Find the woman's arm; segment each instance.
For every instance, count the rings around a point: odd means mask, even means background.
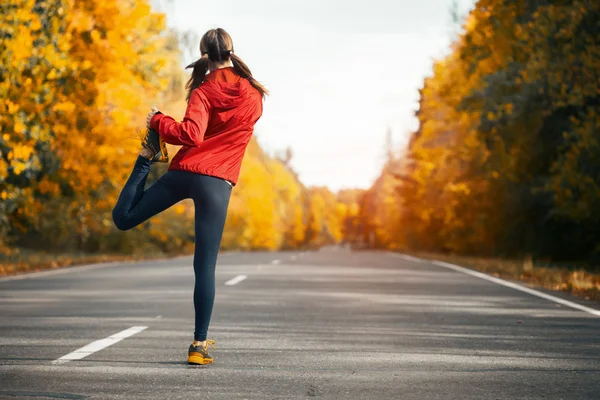
[[[160,113],[155,114],[150,121],[150,127],[156,130],[164,141],[169,144],[191,146],[197,146],[203,141],[209,119],[211,106],[209,101],[201,90],[194,90],[188,103],[184,119],[181,123],[176,122],[173,118]]]

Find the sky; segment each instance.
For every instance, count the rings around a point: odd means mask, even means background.
[[[182,31],[193,30],[200,36],[209,29],[223,27],[232,36],[236,53],[247,63],[256,78],[270,90],[271,94],[265,101],[263,116],[254,129],[261,147],[272,155],[289,147],[293,150],[292,166],[306,186],[326,186],[335,191],[346,188],[368,188],[380,174],[385,158],[385,139],[387,130],[391,130],[395,149],[401,154],[417,124],[414,114],[418,106],[418,91],[425,77],[431,74],[433,61],[445,55],[456,31],[450,15],[452,0],[231,0],[222,1],[172,0],[163,3],[161,10],[167,13],[167,24]],[[475,0],[457,0],[458,11],[465,16],[472,7]]]

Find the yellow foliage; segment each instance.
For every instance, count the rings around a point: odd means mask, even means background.
[[[15,226],[17,219],[31,230],[42,230],[57,239],[50,226],[64,224],[64,230],[70,238],[81,234],[84,242],[92,231],[107,232],[106,221],[140,143],[134,139],[136,129],[142,126],[144,112],[149,108],[151,99],[165,89],[158,65],[178,65],[178,50],[163,47],[166,39],[164,17],[152,11],[145,0],[107,0],[38,2],[30,0],[5,0],[0,6],[0,29],[5,33],[0,40],[0,60],[4,68],[0,81],[1,114],[0,169],[0,191],[15,201],[0,205],[0,235],[9,227]],[[8,175],[19,177],[8,184],[4,178]],[[136,43],[126,40],[129,36],[136,38]],[[55,226],[54,232],[63,231]]]
[[[0,240],[4,240],[7,234],[19,239],[23,232],[38,237],[45,245],[99,251],[112,248],[123,251],[142,248],[142,240],[132,234],[116,234],[112,225],[110,213],[139,148],[136,131],[144,128],[144,114],[154,104],[173,115],[182,114],[185,108],[184,77],[181,70],[176,34],[166,30],[164,14],[153,12],[148,0],[59,0],[51,2],[28,0],[5,0],[0,5],[0,32],[0,61],[4,68],[0,74],[0,198]],[[305,189],[288,165],[263,153],[254,140],[249,146],[239,184],[233,191],[223,245],[230,248],[274,250],[341,242],[344,234],[344,223],[357,214],[356,205],[341,204],[333,193],[323,188]],[[189,203],[183,203],[147,223],[143,234],[154,245],[165,251],[175,248],[189,249],[193,235]]]
[[[596,224],[600,217],[600,160],[598,101],[600,90],[600,44],[599,39],[600,3],[581,0],[540,4],[494,0],[479,0],[467,19],[463,32],[452,45],[450,55],[435,63],[432,76],[426,79],[420,93],[419,128],[411,138],[406,163],[396,167],[402,177],[393,183],[395,192],[386,192],[384,181],[394,174],[386,166],[379,180],[367,193],[361,205],[361,224],[370,245],[463,253],[502,253],[534,252],[569,258],[593,256],[596,263],[600,254]],[[568,237],[572,246],[559,246]]]

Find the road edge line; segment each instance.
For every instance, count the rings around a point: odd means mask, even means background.
[[[394,257],[401,258],[408,261],[420,263],[424,262],[425,260],[415,257],[408,255],[402,254],[390,253],[388,254]]]
[[[84,271],[130,264],[135,264],[147,262],[169,261],[192,257],[191,253],[190,255],[185,255],[173,257],[153,258],[138,260],[122,260],[84,264],[69,266],[64,266],[36,271],[17,273],[19,274],[4,276],[0,276],[0,283],[16,280],[30,279],[35,278],[63,274],[73,272]],[[236,252],[219,252],[219,257],[227,255],[236,255]]]
[[[48,276],[59,275],[67,273],[105,268],[145,261],[149,261],[150,260],[136,261],[125,260],[123,261],[115,261],[71,266],[32,272],[27,272],[15,275],[0,277],[0,283],[9,281],[29,279],[38,278],[42,278]]]
[[[597,317],[600,317],[600,310],[589,307],[545,293],[499,278],[491,276],[487,274],[442,261],[434,260],[430,260],[418,258],[419,262],[426,262],[479,278],[485,280],[507,287],[538,297],[581,311],[588,313]],[[402,254],[388,253],[397,257],[404,258]],[[407,256],[412,258],[412,256]]]

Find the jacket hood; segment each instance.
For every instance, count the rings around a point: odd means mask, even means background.
[[[231,109],[236,107],[245,102],[249,94],[250,83],[245,79],[236,74],[233,68],[224,68],[212,72],[208,74],[205,80],[201,85],[199,89],[203,91],[214,107],[221,109]]]

